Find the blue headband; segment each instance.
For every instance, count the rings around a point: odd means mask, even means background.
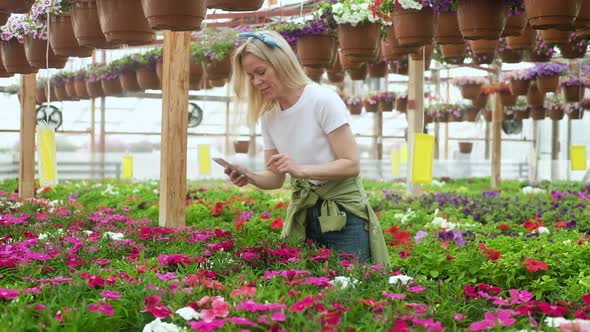
[[[252,37],[261,41],[266,45],[272,48],[280,48],[280,47],[276,41],[271,37],[267,35],[261,33],[251,32],[243,32],[239,34],[239,37],[243,37],[248,38]]]

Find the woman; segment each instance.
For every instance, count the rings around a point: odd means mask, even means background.
[[[311,240],[340,252],[355,255],[359,261],[385,265],[389,265],[389,257],[379,222],[370,206],[359,175],[360,171],[358,148],[349,125],[347,108],[337,93],[312,82],[305,74],[290,46],[279,34],[273,31],[242,33],[248,40],[236,50],[232,59],[233,83],[237,98],[248,100],[248,120],[255,125],[260,119],[265,149],[266,170],[257,172],[235,165],[233,170],[225,169],[233,184],[241,187],[250,184],[262,189],[277,189],[283,186],[286,174],[290,175],[293,192],[289,206],[282,236],[303,240]]]

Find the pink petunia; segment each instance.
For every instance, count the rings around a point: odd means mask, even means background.
[[[212,301],[211,305],[211,309],[205,309],[201,311],[201,316],[202,320],[206,322],[210,322],[218,318],[226,318],[229,314],[230,304],[224,301],[225,300],[217,295]]]
[[[254,302],[254,301],[250,299],[243,302],[235,307],[238,310],[244,310],[252,312],[270,311],[275,310],[285,309],[286,305],[281,303],[259,304]]]
[[[238,317],[229,317],[231,318],[227,318],[226,321],[230,322],[240,325],[259,326],[256,323],[246,318]]]
[[[411,293],[419,293],[425,291],[427,288],[424,286],[413,286],[415,287],[408,288],[407,291]]]
[[[273,321],[280,322],[284,322],[286,319],[286,317],[284,313],[279,311],[280,312],[275,312],[271,314],[271,318]]]
[[[112,316],[114,315],[114,311],[111,305],[105,302],[101,301],[97,304],[90,304],[88,305],[88,309],[95,312],[99,312],[104,314],[107,316]]]
[[[246,286],[239,289],[234,290],[229,294],[233,297],[245,296],[249,296],[252,297],[256,295],[256,287]]]
[[[168,272],[164,274],[156,273],[156,275],[160,280],[165,281],[170,280],[175,278],[177,276],[172,272]]]
[[[391,299],[398,300],[400,300],[405,299],[406,295],[404,294],[390,293],[386,291],[383,291],[382,295]]]
[[[12,289],[8,289],[0,288],[0,299],[6,299],[10,300],[14,299],[18,297],[20,293],[20,291]]]
[[[162,319],[168,316],[172,316],[173,312],[172,310],[164,306],[160,305],[152,305],[150,306],[149,306],[144,310],[141,312],[150,312],[154,317]]]
[[[100,294],[105,298],[114,300],[115,299],[119,299],[123,296],[115,291],[105,290]]]
[[[208,322],[206,321],[192,321],[188,322],[188,325],[194,330],[204,332],[210,332],[216,330],[216,329],[224,327],[225,323],[225,320],[213,320]]]

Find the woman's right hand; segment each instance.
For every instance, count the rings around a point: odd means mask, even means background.
[[[225,168],[224,173],[229,176],[231,182],[235,185],[239,187],[243,187],[250,183],[250,178],[246,175],[251,173],[247,168],[239,165],[232,165],[233,168]]]

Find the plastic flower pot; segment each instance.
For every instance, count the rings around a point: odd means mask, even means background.
[[[513,49],[529,49],[533,47],[535,43],[536,35],[536,31],[532,29],[528,24],[519,36],[510,36],[506,37],[506,42],[509,47]]]
[[[136,73],[138,84],[142,90],[157,90],[161,88],[160,80],[157,75],[156,71],[152,70],[148,70],[148,69],[143,67],[138,69]]]
[[[381,62],[368,64],[368,69],[369,77],[374,78],[382,78],[386,77],[387,73],[387,66],[386,62],[382,61]]]
[[[542,106],[544,103],[545,98],[545,94],[540,92],[536,84],[531,84],[529,87],[526,97],[528,105],[533,107],[538,106]]]
[[[318,67],[304,67],[304,70],[307,76],[312,80],[316,82],[320,82],[321,78],[322,77],[324,72],[324,68]]]
[[[27,60],[24,47],[24,44],[19,43],[16,39],[12,39],[9,41],[0,41],[0,49],[2,60],[2,62],[7,73],[17,73],[24,74],[37,73],[38,69],[37,68],[33,68]]]
[[[578,102],[582,100],[584,96],[584,92],[585,88],[584,86],[580,84],[581,85],[572,85],[564,86],[562,87],[564,98],[566,102]]]
[[[459,27],[465,40],[476,40],[480,39],[497,40],[500,36],[506,24],[507,18],[507,9],[502,0],[458,0],[457,12],[459,23]]]
[[[56,98],[56,102],[57,100],[62,101],[69,100],[69,97],[66,91],[65,86],[66,85],[61,86],[55,86],[51,88],[54,90]]]
[[[86,86],[89,97],[94,98],[101,97],[105,96],[105,94],[100,80],[93,81],[87,80],[86,82]]]
[[[546,111],[544,107],[542,106],[534,106],[532,107],[531,108],[531,117],[532,119],[537,121],[540,120],[544,120],[546,115]]]
[[[324,34],[314,35],[307,35],[299,37],[297,41],[297,54],[302,65],[308,67],[319,67],[326,68],[330,66],[337,48],[337,40],[335,36],[331,34],[325,33]]]
[[[341,83],[344,81],[345,77],[345,73],[341,71],[327,71],[328,80],[332,83]]]
[[[552,75],[554,76],[538,77],[536,79],[538,88],[541,93],[553,92],[557,91],[557,89],[559,86],[559,75]]]
[[[520,15],[516,15],[508,16],[506,24],[502,33],[502,37],[514,36],[517,37],[522,35],[527,24],[527,20],[526,15],[522,14]]]
[[[211,80],[228,79],[231,74],[231,63],[230,56],[226,55],[225,57],[218,61],[206,61],[204,68],[207,79]]]
[[[554,105],[547,110],[547,114],[551,120],[556,121],[562,120],[564,117],[564,112],[561,106],[559,105]]]
[[[460,153],[465,154],[469,154],[472,152],[473,144],[472,142],[459,142],[459,149]]]
[[[518,98],[518,95],[513,94],[509,91],[500,91],[499,94],[501,101],[502,105],[506,107],[515,106]]]
[[[460,44],[452,44],[440,45],[440,50],[446,62],[447,60],[448,59],[454,59],[459,58],[464,59],[465,57],[466,50],[465,45],[464,43]]]
[[[560,29],[567,30],[573,27],[575,20],[579,13],[582,0],[564,0],[560,1],[550,0],[524,0],[525,10],[530,24],[533,29],[543,30],[548,29]]]
[[[471,107],[468,111],[464,112],[463,117],[464,120],[470,122],[475,122],[479,114],[480,110],[479,108],[473,107],[472,109]]]
[[[575,108],[575,109],[571,111],[566,113],[568,117],[569,118],[573,120],[579,120],[583,118],[584,111],[580,108]]]
[[[355,62],[370,62],[374,59],[379,47],[380,39],[379,25],[375,23],[369,23],[353,26],[350,24],[340,24],[337,26],[338,38],[340,45],[340,51],[343,55],[348,57]]]
[[[139,85],[136,72],[134,71],[124,71],[126,72],[122,72],[119,76],[120,83],[124,92],[135,92],[142,91],[141,87]]]
[[[461,91],[463,98],[468,99],[474,100],[478,98],[481,93],[482,89],[482,84],[469,84],[461,86]]]
[[[365,100],[363,103],[364,105],[365,111],[369,113],[376,113],[379,109],[379,105],[380,104],[376,103],[373,104]]]
[[[248,153],[250,144],[250,141],[248,140],[238,140],[233,142],[234,149],[235,153],[239,153],[244,154]]]
[[[80,99],[76,92],[75,87],[75,80],[72,78],[71,78],[66,81],[65,88],[68,100],[80,100]]]
[[[84,58],[92,56],[93,49],[81,46],[79,44],[74,34],[71,17],[70,13],[64,13],[59,15],[50,14],[49,20],[50,28],[49,41],[52,48],[56,55],[68,57],[77,57]]]
[[[378,103],[378,105],[379,111],[384,112],[392,112],[394,108],[394,101],[388,101],[380,100]]]
[[[264,3],[264,0],[207,0],[207,8],[218,9],[229,11],[255,11],[261,8]]]
[[[410,9],[404,9],[400,6],[396,6],[393,11],[393,21],[396,22],[395,29],[396,37],[401,47],[417,47],[432,44],[437,28],[437,21],[435,12],[429,7],[425,7],[420,10]]]
[[[504,63],[521,63],[524,58],[524,50],[505,49],[504,51],[499,54],[500,57]]]
[[[2,0],[0,3],[0,8],[4,13],[8,13],[23,14],[28,13],[31,9],[32,5],[34,4],[34,0]]]
[[[349,103],[348,108],[351,114],[356,115],[360,115],[362,112],[363,105],[361,104],[350,104]]]
[[[530,62],[534,62],[541,63],[548,62],[552,59],[552,54],[548,53],[544,53],[542,52],[540,53],[534,50],[528,50],[527,53],[527,57]]]
[[[47,48],[48,40],[35,39],[30,35],[26,35],[24,44],[26,57],[30,65],[35,68],[42,69],[52,68],[59,69],[64,68],[67,61],[68,61],[68,57],[60,56],[56,55],[51,47]]]
[[[74,82],[74,86],[77,96],[82,99],[86,99],[90,97],[87,89],[86,82],[85,80],[79,79],[75,79]]]
[[[142,0],[143,13],[152,29],[157,30],[186,31],[200,30],[202,22],[206,14],[207,8],[207,0],[177,0],[173,1],[149,0]]]
[[[107,41],[100,25],[97,4],[96,0],[85,0],[81,1],[76,1],[71,4],[71,21],[75,37],[80,46],[91,48],[106,49],[112,49],[120,47],[120,45],[107,42]]]
[[[451,12],[442,12],[437,14],[437,19],[438,25],[435,34],[435,39],[437,44],[440,45],[455,44],[464,45],[464,40],[460,30],[458,20],[457,13]]]
[[[141,0],[97,0],[97,5],[100,25],[105,37],[108,42],[115,44],[142,45],[151,43],[155,37],[155,34],[144,15]]]
[[[529,89],[529,86],[531,81],[530,79],[526,79],[524,80],[511,80],[510,85],[510,87],[512,94],[517,95],[526,95]]]
[[[570,31],[565,31],[553,29],[548,29],[546,30],[541,30],[540,33],[542,38],[546,44],[550,45],[563,44],[568,43],[568,41],[570,37]]]
[[[395,109],[399,112],[404,113],[407,111],[407,97],[399,97],[399,95],[396,99],[395,105]]]
[[[481,93],[475,100],[472,100],[473,106],[480,108],[485,108],[489,99],[489,95],[485,93]]]
[[[388,32],[387,40],[391,49],[391,60],[402,60],[406,58],[408,54],[415,53],[419,51],[419,47],[412,46],[412,47],[405,46],[401,46],[396,35],[396,29],[394,25],[389,27]]]
[[[117,78],[107,80],[103,79],[100,81],[104,92],[106,96],[115,96],[122,95],[123,93],[123,89],[120,81],[117,76]]]

